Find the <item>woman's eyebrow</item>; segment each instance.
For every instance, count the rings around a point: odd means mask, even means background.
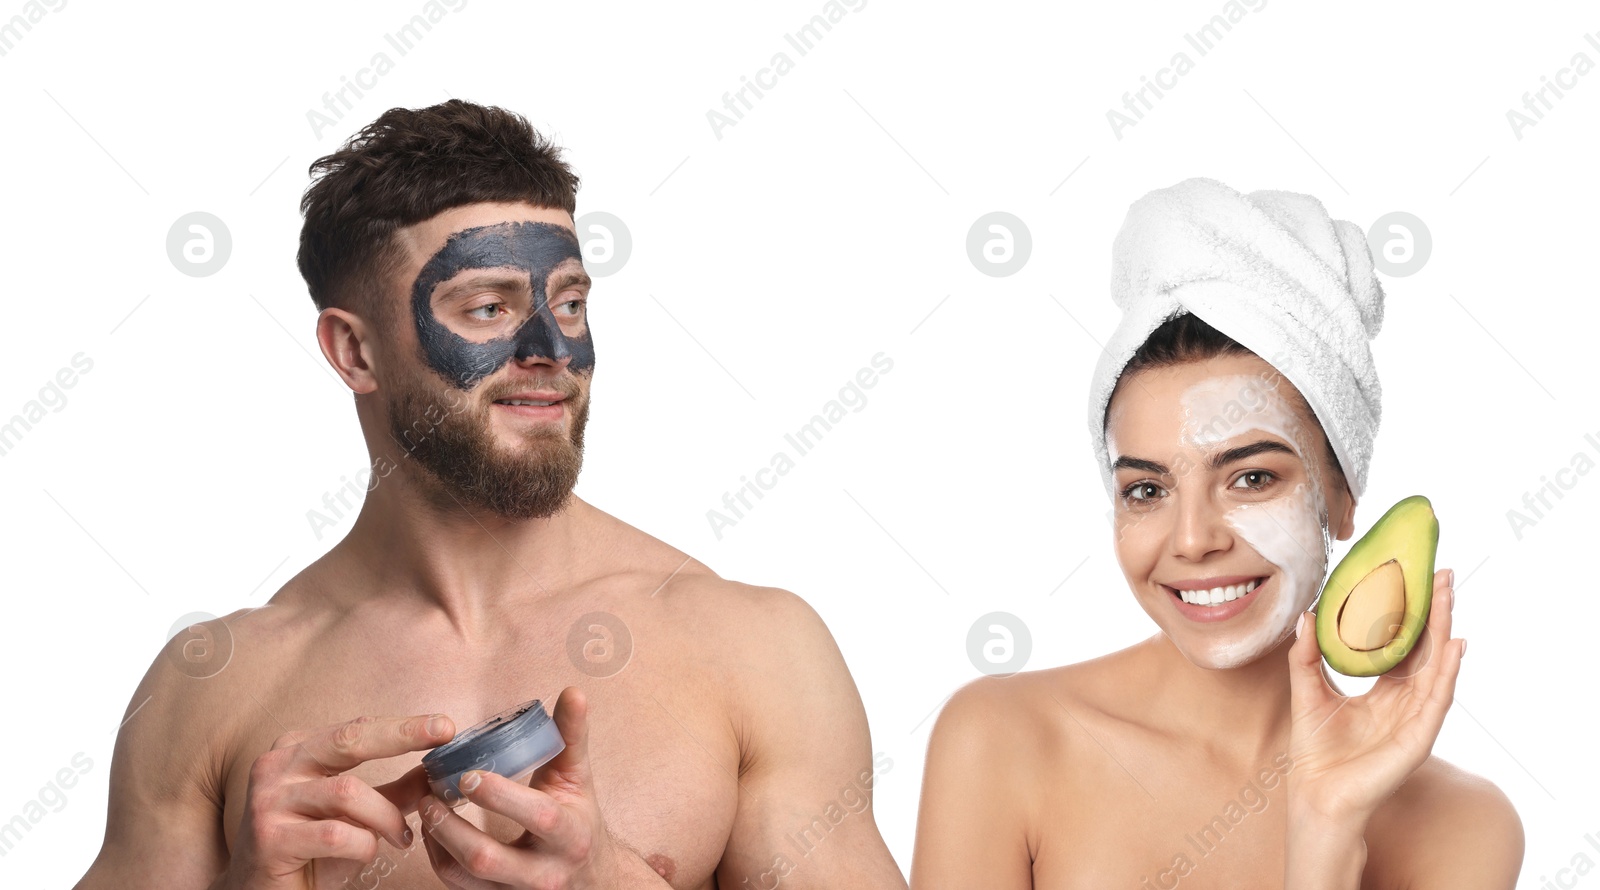
[[[1234,462],[1246,459],[1264,453],[1282,453],[1298,457],[1297,453],[1283,443],[1267,440],[1263,440],[1214,453],[1208,458],[1207,465],[1208,469],[1215,470]],[[1113,472],[1125,468],[1162,475],[1171,475],[1170,469],[1165,465],[1158,462],[1142,458],[1127,456],[1118,456],[1112,465]]]
[[[1208,468],[1214,470],[1231,463],[1265,453],[1282,453],[1298,457],[1295,451],[1282,443],[1268,440],[1263,440],[1212,454],[1208,460]]]
[[[1147,459],[1125,456],[1118,456],[1112,465],[1113,473],[1118,469],[1126,468],[1162,475],[1170,475],[1170,471],[1165,465]]]

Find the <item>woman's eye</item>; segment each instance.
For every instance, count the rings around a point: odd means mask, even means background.
[[[1261,490],[1275,478],[1274,474],[1268,471],[1249,471],[1240,475],[1232,487],[1255,490]]]
[[[1133,483],[1122,490],[1122,497],[1125,502],[1134,505],[1148,504],[1162,496],[1163,490],[1157,485],[1151,482],[1144,481]]]

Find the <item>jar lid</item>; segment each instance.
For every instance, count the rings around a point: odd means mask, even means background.
[[[465,799],[459,789],[460,776],[465,772],[481,769],[514,779],[523,778],[561,752],[565,746],[558,729],[539,700],[535,699],[497,714],[457,734],[448,742],[430,751],[422,761],[432,792],[452,808]]]

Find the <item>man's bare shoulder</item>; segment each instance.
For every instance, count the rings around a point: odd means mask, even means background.
[[[694,621],[702,630],[730,629],[755,630],[752,621],[767,625],[794,626],[795,631],[822,627],[821,619],[803,597],[786,589],[723,578],[705,562],[603,511],[594,508],[594,520],[614,558],[607,561],[607,579],[629,578],[626,588]]]
[[[1367,832],[1370,862],[1383,867],[1383,873],[1402,877],[1400,884],[1411,887],[1445,886],[1454,874],[1483,881],[1468,886],[1513,886],[1525,854],[1522,822],[1508,796],[1493,782],[1431,755],[1372,817]]]

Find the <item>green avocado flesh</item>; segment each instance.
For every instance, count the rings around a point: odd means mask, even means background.
[[[1386,512],[1333,569],[1323,587],[1316,611],[1316,634],[1323,657],[1333,669],[1347,676],[1366,677],[1384,674],[1406,657],[1422,634],[1429,614],[1439,526],[1429,500],[1421,495],[1405,498]]]

